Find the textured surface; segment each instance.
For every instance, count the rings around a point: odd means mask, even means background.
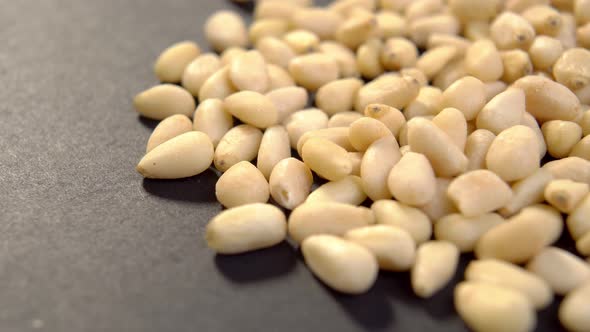
[[[412,294],[407,274],[383,274],[369,294],[357,297],[339,296],[321,285],[304,267],[300,254],[288,244],[239,257],[217,257],[206,249],[202,236],[205,223],[221,209],[214,199],[215,174],[210,171],[185,181],[144,181],[134,169],[155,123],[139,119],[130,106],[132,95],[156,83],[150,67],[160,50],[179,40],[195,39],[204,46],[201,29],[206,17],[218,8],[238,8],[222,0],[99,0],[0,0],[0,290],[0,330],[4,332],[21,331],[265,331],[465,331],[465,327],[454,313],[451,286],[430,301],[421,301]],[[540,317],[545,330],[558,330],[554,307]]]

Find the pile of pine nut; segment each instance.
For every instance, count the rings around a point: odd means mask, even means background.
[[[559,320],[569,331],[590,332],[590,262],[580,258],[590,256],[590,53],[590,0],[338,0],[325,7],[313,7],[313,0],[258,0],[255,6],[253,23],[248,27],[239,15],[230,11],[215,12],[204,24],[206,39],[215,52],[203,53],[197,43],[186,41],[169,46],[158,58],[153,69],[161,84],[139,93],[134,100],[135,109],[144,117],[160,120],[136,169],[146,178],[173,179],[195,176],[213,165],[221,174],[216,185],[216,198],[226,209],[210,221],[205,232],[208,246],[219,254],[237,254],[274,246],[288,238],[299,247],[311,272],[326,285],[342,293],[357,294],[369,291],[381,270],[410,273],[412,287],[418,297],[429,298],[447,285],[456,272],[460,254],[474,252],[476,259],[468,264],[464,281],[455,287],[455,308],[473,331],[533,331],[536,325],[536,311],[547,307],[556,295],[565,297],[560,305]],[[576,244],[576,254],[551,246],[567,231]],[[327,181],[312,191],[315,177]],[[307,108],[310,96],[314,96],[314,108]]]

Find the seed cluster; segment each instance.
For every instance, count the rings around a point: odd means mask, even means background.
[[[213,165],[221,174],[216,185],[216,198],[226,209],[210,221],[205,232],[208,246],[219,254],[236,254],[271,247],[289,238],[298,245],[311,272],[328,286],[343,293],[360,294],[371,288],[380,270],[410,273],[412,288],[418,297],[429,298],[446,286],[456,272],[460,254],[474,252],[476,258],[467,267],[464,280],[455,289],[455,308],[468,326],[475,331],[533,331],[536,325],[536,311],[548,307],[555,295],[566,296],[559,308],[559,320],[569,331],[590,332],[590,263],[579,257],[590,256],[590,42],[590,0],[338,0],[325,7],[315,7],[312,0],[258,0],[255,6],[253,23],[248,27],[240,16],[228,10],[215,13],[204,24],[205,37],[215,53],[203,53],[197,43],[186,41],[169,46],[156,60],[154,71],[161,84],[139,93],[134,100],[135,109],[144,117],[161,121],[152,134],[137,169],[145,178],[170,179],[195,176]],[[569,233],[580,256],[553,246],[565,230]],[[313,191],[314,177],[327,181]],[[314,108],[306,108],[314,93]]]

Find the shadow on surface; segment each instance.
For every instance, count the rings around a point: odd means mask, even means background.
[[[157,125],[158,125],[160,121],[147,118],[139,115],[138,118],[139,122],[147,128],[154,130]]]
[[[215,186],[218,177],[213,170],[209,169],[204,172],[193,177],[183,179],[171,180],[162,180],[144,179],[142,186],[149,193],[166,199],[191,202],[216,202],[217,200],[215,194]]]
[[[249,1],[243,2],[227,0],[227,2],[228,2],[232,4],[237,8],[241,10],[244,14],[250,14],[254,12],[254,3],[253,1]]]
[[[244,283],[260,281],[276,278],[288,273],[295,267],[296,261],[296,252],[287,242],[284,242],[274,247],[243,254],[235,255],[216,255],[214,259],[216,267],[226,278],[237,283]]]

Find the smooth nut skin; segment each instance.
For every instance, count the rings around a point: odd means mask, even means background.
[[[556,241],[562,233],[563,225],[563,221],[561,216],[558,211],[547,206],[539,205],[534,205],[524,209],[518,214],[508,220],[508,222],[498,225],[487,232],[481,237],[476,246],[475,251],[477,259],[494,258],[518,264],[524,263],[533,257],[545,247]]]
[[[301,137],[297,143],[297,150],[300,156],[302,155],[302,149],[304,144],[310,139],[314,137],[318,137],[326,139],[334,143],[343,148],[347,151],[352,152],[356,151],[350,143],[349,138],[349,128],[345,127],[337,127],[333,128],[327,128],[311,131],[306,133]]]
[[[295,12],[292,18],[292,23],[295,28],[307,30],[313,32],[321,39],[333,39],[339,25],[343,22],[343,18],[337,12],[323,8],[301,8]]]
[[[155,147],[172,138],[180,135],[187,132],[192,131],[192,122],[186,115],[177,114],[169,117],[160,122],[156,127],[150,137],[147,144],[146,153],[150,151],[155,148]]]
[[[321,129],[327,128],[329,120],[327,114],[318,109],[307,109],[295,112],[287,118],[283,122],[289,134],[290,142],[292,148],[296,148],[299,140],[305,133]]]
[[[495,138],[488,150],[486,157],[486,162],[487,168],[495,173],[506,181],[514,181],[522,179],[534,173],[540,166],[540,158],[538,152],[538,142],[535,132],[531,129],[525,126],[517,125],[503,131]]]
[[[435,87],[429,86],[424,86],[420,88],[418,96],[404,109],[404,113],[405,117],[409,120],[414,117],[436,115],[441,111],[439,108],[441,102],[442,94],[441,89]]]
[[[265,93],[269,88],[269,79],[265,60],[261,53],[257,51],[248,51],[240,55],[230,64],[229,77],[233,84],[238,90],[243,91],[247,90],[261,93]]]
[[[288,67],[289,72],[297,84],[311,91],[315,91],[324,85],[339,78],[339,70],[338,65],[332,57],[321,53],[313,53],[306,55],[302,55],[291,60]]]
[[[568,228],[570,234],[574,240],[579,240],[586,235],[584,234],[590,233],[590,221],[587,216],[590,211],[590,195],[586,195],[582,201],[576,207],[570,214],[566,220]]]
[[[587,135],[578,142],[572,149],[569,155],[571,157],[578,157],[582,158],[586,160],[590,160],[590,135]]]
[[[522,12],[522,16],[532,25],[538,35],[539,34],[553,36],[559,34],[562,24],[562,19],[559,11],[547,5],[533,5],[528,8]]]
[[[269,199],[269,185],[264,176],[254,165],[247,161],[242,161],[230,167],[225,173],[223,173],[216,183],[215,192],[217,200],[224,206],[228,208],[236,207],[242,205],[257,203],[266,203]]]
[[[465,148],[465,154],[468,159],[468,163],[467,170],[470,171],[480,169],[486,169],[486,164],[485,159],[490,146],[496,137],[493,133],[485,129],[477,129],[467,137]]]
[[[399,133],[406,122],[406,120],[402,112],[395,108],[386,105],[380,104],[368,104],[364,111],[364,115],[367,117],[373,118],[380,121],[387,127],[396,138],[399,137]]]
[[[361,177],[354,175],[350,175],[340,179],[342,180],[328,182],[320,186],[312,192],[306,199],[306,203],[323,202],[333,202],[344,203],[357,206],[364,202],[367,196],[363,190]]]
[[[589,185],[586,183],[579,183],[565,179],[553,180],[545,187],[544,196],[546,201],[563,213],[571,213],[574,209],[585,197],[589,192]]]
[[[190,117],[195,109],[195,101],[191,94],[183,88],[169,84],[163,84],[155,86],[144,91],[135,96],[133,103],[134,107],[139,114],[147,118],[158,120],[162,120],[174,114],[182,114]]]
[[[363,86],[363,82],[361,80],[354,78],[347,78],[345,79],[335,80],[324,85],[317,91],[315,102],[316,102],[316,106],[325,112],[329,115],[333,115],[340,112],[348,111],[353,109],[355,99],[359,89]]]
[[[436,187],[436,181],[434,173],[427,158],[424,155],[412,152],[408,152],[402,156],[398,163],[395,164],[388,176],[388,188],[395,199],[405,204],[415,206],[421,206],[430,202],[435,195]]]
[[[359,112],[363,112],[368,104],[384,104],[398,109],[402,109],[412,101],[419,94],[419,84],[413,77],[404,77],[393,76],[387,77],[379,78],[365,85],[360,89],[359,89],[355,105],[355,109]]]
[[[285,87],[290,87],[295,86],[295,81],[286,70],[279,66],[272,64],[267,64],[267,70],[269,77],[270,82],[270,86],[269,90],[273,90]]]
[[[234,126],[233,116],[224,109],[222,100],[216,99],[207,99],[199,104],[193,116],[193,130],[202,132],[208,135],[211,139],[215,148],[218,145],[223,136]]]
[[[555,179],[569,179],[576,182],[581,182],[590,184],[590,161],[577,157],[568,157],[561,159],[552,161],[545,164],[543,168],[549,170]]]
[[[369,250],[355,243],[330,235],[315,235],[306,239],[302,244],[301,248],[304,259],[307,265],[314,274],[314,275],[331,288],[343,293],[354,294],[360,294],[369,290],[376,280],[378,272],[378,265],[377,260]]]
[[[477,78],[484,82],[490,82],[498,80],[502,77],[504,70],[504,65],[500,53],[493,42],[487,39],[483,39],[473,42],[466,52],[465,59],[465,69],[467,74]]]
[[[237,254],[265,248],[273,246],[283,241],[286,237],[287,229],[286,218],[282,211],[273,205],[257,203],[241,206],[223,211],[211,220],[207,226],[205,238],[209,247],[220,254]]]
[[[416,245],[413,239],[407,231],[397,227],[386,225],[375,225],[354,229],[349,231],[343,236],[347,240],[356,243],[366,248],[374,254],[377,259],[380,268],[384,270],[394,271],[398,272],[403,271],[408,271],[414,263],[416,251]]]
[[[457,49],[453,46],[440,46],[429,50],[422,54],[416,63],[416,67],[423,72],[428,79],[432,79],[450,62],[456,57],[457,53]]]
[[[494,259],[487,259],[483,260],[473,260],[467,267],[465,271],[465,277],[467,281],[487,283],[512,289],[521,293],[527,296],[536,309],[540,310],[548,306],[553,301],[553,291],[543,279],[517,265]]]
[[[566,87],[549,79],[539,76],[526,76],[516,81],[512,86],[521,89],[525,92],[527,112],[531,114],[540,122],[545,122],[551,120],[564,120],[571,121],[577,118],[581,112],[579,101],[573,92]]]
[[[536,119],[529,113],[525,112],[521,121],[521,125],[526,126],[530,128],[534,131],[536,135],[539,148],[539,155],[541,159],[546,155],[547,149],[543,134],[539,125]]]
[[[154,65],[154,71],[159,80],[166,83],[179,83],[181,80],[186,67],[196,58],[200,55],[200,48],[195,42],[185,41],[173,45],[164,50],[159,56]]]
[[[571,121],[554,120],[544,123],[541,128],[547,145],[548,154],[556,158],[563,158],[568,156],[574,147],[582,138],[582,128],[576,123]]]
[[[302,158],[306,165],[321,177],[331,181],[336,181],[350,174],[352,170],[352,165],[346,150],[334,143],[326,139],[318,137],[313,137],[306,141],[302,148]]]
[[[392,134],[390,130],[381,122],[375,119],[368,117],[363,117],[352,123],[349,128],[349,139],[352,145],[358,152],[365,152],[372,143],[386,136],[391,136]]]
[[[504,130],[520,124],[523,115],[526,110],[525,95],[523,90],[510,88],[505,91],[500,93],[488,102],[479,113],[476,120],[477,129],[486,129],[497,135],[501,133]]]
[[[448,194],[462,213],[468,217],[474,217],[494,211],[506,205],[512,198],[512,192],[509,186],[504,182],[495,174],[487,170],[476,170],[463,174],[452,181],[448,189]]]
[[[204,28],[206,39],[216,52],[221,52],[231,47],[245,47],[248,43],[248,34],[243,19],[236,13],[229,11],[218,11],[207,19]]]
[[[452,278],[456,271],[459,259],[459,252],[456,246],[450,242],[442,241],[429,241],[420,245],[417,250],[415,263],[411,270],[411,281],[413,290],[419,297],[428,298],[432,296],[446,285]]]
[[[486,102],[485,85],[479,80],[477,78],[468,76],[458,80],[450,86],[443,92],[440,107],[440,109],[451,108],[455,108],[463,112],[466,120],[469,121],[475,119],[480,111],[484,106]]]
[[[401,15],[397,13],[389,11],[379,11],[376,15],[377,24],[381,33],[382,38],[386,39],[394,37],[404,37],[407,33],[407,20]]]
[[[540,252],[527,264],[526,268],[545,280],[551,287],[556,294],[561,295],[565,295],[586,283],[590,281],[590,266],[584,261],[568,251],[555,247],[549,247],[544,249]]]
[[[389,190],[387,180],[392,168],[396,165],[401,158],[401,154],[397,142],[393,136],[389,135],[382,138],[372,143],[363,155],[360,167],[360,174],[364,191],[370,199],[375,200],[391,198],[391,193]]]
[[[415,44],[405,38],[391,38],[386,41],[381,50],[380,57],[381,62],[386,70],[398,70],[415,66],[418,56],[418,50]]]
[[[583,48],[574,48],[572,49],[566,50],[556,62],[553,67],[553,71],[552,72],[557,82],[562,84],[573,90],[581,89],[590,84],[590,51]]]
[[[272,100],[266,96],[254,91],[242,91],[233,94],[224,100],[224,109],[231,114],[245,123],[260,128],[267,128],[278,123],[278,112]]]
[[[487,102],[489,103],[494,97],[503,92],[508,88],[508,86],[505,82],[499,81],[495,81],[491,82],[487,82],[485,83],[486,95]]]
[[[257,167],[268,180],[273,169],[277,163],[284,159],[291,157],[291,150],[288,133],[283,126],[273,126],[265,130],[260,145],[257,158]]]
[[[330,117],[330,119],[328,122],[328,128],[340,127],[344,127],[348,128],[352,123],[359,119],[363,117],[363,115],[355,111],[348,111],[344,112],[337,113]]]
[[[505,222],[500,215],[493,213],[484,214],[476,217],[467,217],[459,213],[455,213],[444,216],[435,223],[434,234],[436,239],[450,242],[456,245],[459,250],[463,253],[472,252],[481,236],[494,227]]]
[[[487,21],[495,16],[500,8],[502,2],[498,0],[486,1],[456,0],[450,0],[449,5],[451,12],[459,18],[462,22],[477,21]]]
[[[278,112],[278,123],[282,123],[286,119],[295,112],[303,109],[307,104],[309,96],[307,91],[301,87],[290,86],[279,88],[267,93],[266,96],[271,100]]]
[[[222,64],[222,66],[230,66],[234,59],[235,59],[239,56],[247,52],[248,51],[244,48],[239,46],[232,46],[222,51],[220,55],[220,59]]]
[[[553,175],[547,169],[541,168],[526,178],[523,179],[512,184],[513,197],[511,201],[500,210],[501,214],[506,217],[512,216],[520,211],[524,208],[531,205],[543,202],[544,200],[544,192],[545,188],[553,179]]]
[[[305,54],[316,50],[319,44],[320,40],[318,36],[314,33],[310,31],[298,29],[299,30],[294,30],[287,33],[282,38],[290,47],[297,54]]]
[[[445,108],[432,119],[433,124],[434,124],[446,133],[451,139],[456,146],[462,151],[465,149],[468,132],[468,127],[467,122],[462,112],[454,108]]]
[[[374,212],[376,223],[379,224],[395,226],[406,230],[412,237],[417,244],[419,244],[429,240],[432,234],[432,225],[427,215],[417,208],[408,206],[393,200],[379,200],[372,203],[371,210]]]
[[[505,12],[495,18],[490,27],[490,34],[498,48],[503,50],[508,49],[520,48],[525,49],[531,44],[536,34],[532,25],[521,16],[517,14],[509,12]]]
[[[579,287],[567,295],[562,302],[559,309],[559,320],[569,331],[576,332],[582,332],[590,330],[590,316],[587,314],[590,310],[590,282],[588,282],[583,286]]]
[[[372,36],[376,35],[378,31],[377,21],[372,13],[365,15],[359,15],[355,17],[350,17],[340,25],[335,33],[335,40],[345,45],[351,49],[356,49],[366,40]]]
[[[206,80],[217,71],[222,68],[221,60],[216,54],[210,53],[206,53],[200,55],[187,65],[182,75],[182,86],[194,96],[198,97],[200,89]]]
[[[260,130],[252,126],[244,124],[245,125],[239,125],[229,130],[223,137],[215,150],[214,159],[214,164],[216,169],[222,172],[224,172],[234,165],[241,161],[249,161],[255,159],[259,149],[263,134]]]
[[[527,297],[523,294],[513,289],[487,283],[476,282],[468,281],[459,283],[455,289],[455,308],[468,327],[479,332],[486,332],[509,331],[520,332],[533,331],[536,325],[536,315],[533,307]]]
[[[411,21],[409,28],[409,34],[412,40],[420,47],[425,47],[430,36],[434,33],[443,33],[451,35],[457,35],[460,29],[460,25],[457,19],[453,15],[443,14],[428,16]]]
[[[357,77],[360,75],[357,66],[356,61],[356,57],[354,52],[345,46],[339,43],[332,41],[324,41],[317,47],[320,52],[330,56],[335,60],[338,66],[339,70],[340,76],[344,78]]]
[[[282,40],[276,37],[264,37],[259,40],[256,44],[256,48],[262,55],[268,64],[273,64],[285,69],[287,68],[289,63],[292,59],[296,57],[296,54],[289,45]]]
[[[198,100],[202,102],[208,99],[223,99],[238,91],[237,90],[231,81],[229,77],[229,67],[227,66],[220,69],[210,76],[202,85],[199,91]]]
[[[436,178],[436,184],[435,193],[433,197],[429,203],[420,207],[421,210],[434,222],[439,221],[442,217],[458,212],[457,208],[447,195],[448,186],[449,186],[452,180],[444,178]]]
[[[546,70],[552,67],[555,63],[560,57],[564,51],[562,43],[557,39],[546,36],[540,36],[536,37],[528,51],[530,57],[533,65],[535,69],[542,70]]]
[[[510,50],[501,52],[501,55],[504,67],[504,72],[502,78],[501,78],[504,82],[511,83],[517,80],[522,77],[533,74],[533,66],[530,59],[528,53],[522,50]]]
[[[213,144],[205,133],[190,131],[175,137],[157,146],[143,157],[137,165],[137,171],[146,178],[157,179],[175,179],[189,177],[202,173],[210,166],[213,159]]]
[[[373,79],[384,73],[384,69],[380,60],[380,56],[383,45],[382,40],[375,38],[373,38],[368,40],[358,48],[357,53],[357,67],[363,77],[369,79]]]
[[[249,27],[248,33],[251,43],[256,45],[256,49],[258,49],[258,42],[263,39],[267,37],[280,37],[284,34],[289,30],[290,26],[289,22],[286,20],[274,18],[268,18],[254,21]]]
[[[288,228],[290,237],[298,244],[308,237],[317,234],[330,234],[340,236],[344,235],[348,231],[352,229],[370,225],[375,223],[375,217],[370,209],[363,207],[358,207],[347,204],[332,202],[316,202],[303,204],[293,210],[289,218]]]
[[[279,161],[273,169],[269,179],[270,193],[275,201],[284,208],[291,210],[302,204],[306,199],[311,191],[313,180],[313,176],[309,168],[302,162],[294,158],[289,158]]]

